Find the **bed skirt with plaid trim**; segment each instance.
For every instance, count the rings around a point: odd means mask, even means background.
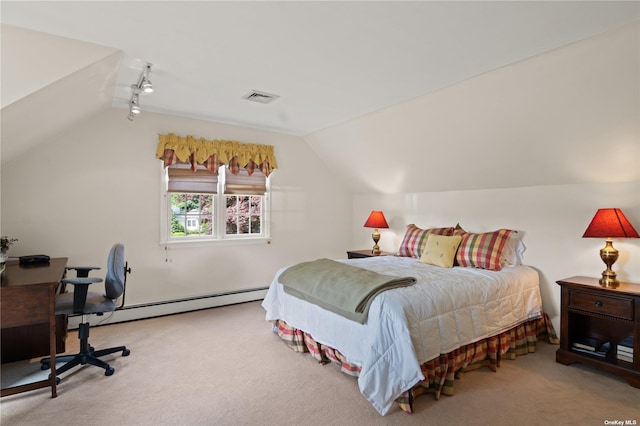
[[[497,372],[501,359],[514,359],[519,355],[535,352],[537,340],[545,340],[553,344],[559,344],[559,339],[547,314],[543,312],[542,317],[528,321],[500,334],[466,345],[422,364],[421,368],[425,379],[403,393],[395,401],[402,410],[408,413],[413,413],[413,399],[426,393],[433,393],[437,401],[441,394],[454,395],[454,379],[461,378],[464,373],[481,367],[488,367]],[[332,362],[339,364],[343,373],[358,377],[361,368],[352,364],[337,350],[316,342],[310,334],[291,327],[283,320],[275,320],[273,329],[295,352],[308,352],[323,365]]]

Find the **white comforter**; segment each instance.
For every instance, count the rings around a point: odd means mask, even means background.
[[[530,319],[539,317],[542,313],[538,273],[528,266],[509,266],[499,272],[457,267],[448,269],[424,264],[413,258],[383,256],[342,261],[388,275],[412,276],[418,279],[417,285],[384,292],[376,297],[371,305],[367,322],[362,325],[285,293],[277,278],[284,268],[277,273],[262,304],[265,310],[267,320],[283,319],[291,326],[311,334],[316,341],[338,350],[352,363],[361,367],[358,383],[361,392],[380,414],[384,415],[391,409],[396,398],[424,378],[420,368],[421,364],[464,345],[498,334]]]

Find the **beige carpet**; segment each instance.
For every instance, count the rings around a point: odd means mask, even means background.
[[[1,425],[385,425],[607,425],[606,421],[627,420],[640,424],[640,389],[632,388],[618,377],[580,365],[564,366],[554,362],[556,346],[541,343],[537,352],[511,361],[504,361],[497,373],[484,369],[470,372],[455,384],[455,396],[435,400],[431,394],[416,399],[416,413],[409,415],[396,408],[385,417],[380,416],[359,393],[356,379],[341,373],[336,365],[320,365],[309,356],[292,352],[271,330],[259,302],[248,303],[141,321],[92,328],[90,341],[97,348],[126,344],[132,352],[128,358],[115,355],[110,358],[117,372],[111,377],[104,376],[103,371],[91,366],[85,366],[63,375],[56,399],[51,399],[48,388],[0,399]],[[70,332],[68,343],[69,352],[77,348],[75,332]]]

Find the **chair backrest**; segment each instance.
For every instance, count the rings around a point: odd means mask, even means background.
[[[123,294],[125,286],[125,250],[123,244],[115,244],[111,249],[108,256],[107,265],[107,271],[105,281],[105,290],[107,297],[113,300],[117,299]]]

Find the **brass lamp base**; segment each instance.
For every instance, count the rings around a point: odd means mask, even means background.
[[[606,240],[606,244],[604,248],[600,250],[600,256],[604,263],[606,264],[607,268],[606,270],[602,272],[602,277],[599,281],[600,285],[604,287],[610,288],[614,288],[618,287],[620,283],[617,279],[617,275],[611,268],[618,258],[619,253],[617,249],[613,248],[612,241],[610,238]]]
[[[614,271],[610,270],[606,270],[602,272],[602,277],[599,281],[600,285],[607,288],[617,288],[620,284],[620,282],[616,279],[617,277],[616,273]]]
[[[379,229],[375,229],[372,235],[372,238],[374,242],[374,245],[372,251],[373,256],[377,256],[381,254],[381,251],[379,246],[378,243],[380,239],[380,234],[378,230]]]

